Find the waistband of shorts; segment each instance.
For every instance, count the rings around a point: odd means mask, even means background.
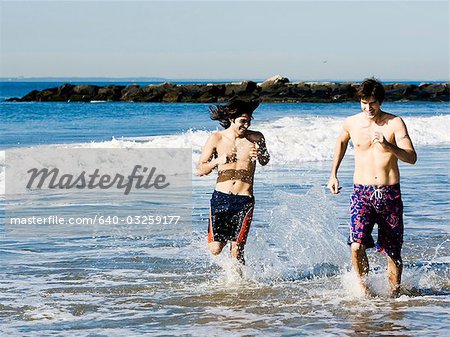
[[[358,184],[354,184],[354,190],[378,190],[376,189],[383,190],[400,190],[400,183],[395,183],[397,184],[389,185],[368,185]]]
[[[223,192],[215,190],[214,189],[213,195],[215,194],[221,196],[227,197],[229,198],[240,199],[245,200],[243,199],[254,200],[254,196],[250,195],[243,195],[228,193]]]

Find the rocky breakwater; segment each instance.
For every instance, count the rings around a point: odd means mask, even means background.
[[[59,87],[46,89],[39,91],[35,90],[20,98],[11,98],[6,101],[30,102],[28,101],[51,102],[59,101],[72,102],[112,101],[141,102],[181,102],[204,103],[225,102],[237,95],[244,98],[257,96],[264,102],[321,102],[325,103],[354,101],[359,84],[354,82],[342,83],[320,82],[300,82],[292,83],[285,77],[277,75],[261,83],[256,83],[252,81],[245,81],[238,83],[210,84],[194,84],[180,85],[169,83],[154,85],[142,86],[135,84],[126,86],[120,85],[109,85],[105,86],[65,84]],[[385,84],[386,94],[386,101],[449,101],[449,83],[422,83],[418,85],[401,83]]]

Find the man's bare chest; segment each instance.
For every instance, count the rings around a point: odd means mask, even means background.
[[[234,153],[239,157],[246,157],[250,154],[249,153],[253,146],[253,143],[246,139],[237,139],[234,141],[229,140],[225,138],[218,143],[216,148],[219,156],[222,154],[231,152]]]
[[[373,142],[376,132],[383,134],[386,140],[391,143],[395,143],[395,136],[393,131],[387,126],[382,127],[376,126],[356,127],[350,130],[350,137],[354,147],[356,151],[357,150],[363,151],[375,149],[380,150],[380,145]]]

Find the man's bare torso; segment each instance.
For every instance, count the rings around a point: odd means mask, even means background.
[[[368,185],[392,185],[398,183],[400,179],[397,157],[383,148],[379,143],[373,143],[373,136],[376,131],[382,133],[388,142],[396,144],[394,131],[392,127],[392,121],[397,117],[388,113],[384,113],[378,121],[369,120],[361,113],[356,115],[349,117],[346,124],[351,139],[354,146],[355,156],[355,160],[354,183]]]
[[[218,139],[216,145],[217,156],[219,157],[224,154],[232,152],[235,154],[232,159],[228,163],[218,165],[218,177],[215,189],[222,192],[243,195],[253,195],[253,181],[256,164],[256,161],[250,159],[250,151],[258,140],[258,133],[249,130],[244,137],[233,140],[226,135],[223,131],[218,133]]]

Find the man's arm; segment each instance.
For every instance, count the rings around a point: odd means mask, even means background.
[[[339,181],[337,177],[337,173],[342,160],[344,156],[350,139],[350,135],[348,127],[348,118],[344,124],[342,131],[338,138],[336,142],[334,153],[333,162],[329,180],[327,186],[330,189],[331,193],[335,194],[339,193]]]
[[[218,158],[214,158],[214,152],[215,154],[218,138],[218,136],[214,133],[209,137],[202,150],[202,152],[198,162],[197,169],[197,174],[200,176],[207,175],[213,171],[214,167],[218,165]]]
[[[393,125],[395,138],[395,144],[388,142],[385,138],[381,132],[375,132],[374,136],[373,143],[378,143],[386,150],[394,154],[398,159],[402,161],[410,164],[414,164],[417,160],[417,155],[414,148],[411,140],[408,134],[406,126],[403,121],[400,117],[396,117],[393,121]]]
[[[256,148],[256,157],[259,163],[263,166],[267,164],[270,160],[270,155],[267,149],[265,139],[262,133],[258,133],[256,143],[257,147]]]

